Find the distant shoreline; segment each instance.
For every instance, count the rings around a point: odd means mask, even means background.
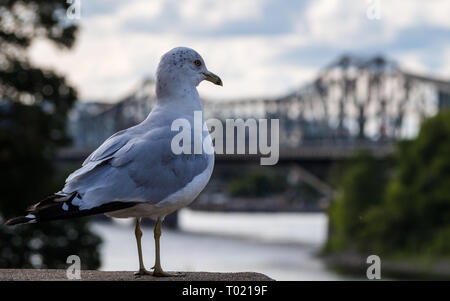
[[[386,277],[407,280],[450,280],[450,260],[448,259],[429,261],[417,259],[385,259],[381,258],[381,271],[382,279]],[[366,270],[369,265],[366,262],[367,256],[349,252],[343,252],[338,254],[325,254],[321,255],[327,265],[331,268],[341,273],[351,275],[366,275]]]

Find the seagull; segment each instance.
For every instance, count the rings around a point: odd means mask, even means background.
[[[161,268],[160,257],[160,239],[162,222],[167,215],[191,203],[208,183],[214,167],[214,152],[208,151],[175,153],[171,142],[178,133],[173,130],[172,124],[177,120],[184,120],[188,122],[193,139],[186,139],[192,148],[201,138],[202,145],[212,148],[212,141],[201,113],[201,135],[194,134],[194,113],[204,111],[196,88],[204,79],[222,87],[222,80],[206,68],[204,60],[195,50],[185,47],[176,47],[161,57],[156,74],[156,104],[146,119],[137,125],[116,133],[109,138],[87,157],[81,167],[69,175],[62,190],[29,207],[26,215],[10,219],[4,224],[12,225],[64,219],[104,213],[108,216],[118,218],[136,218],[135,231],[139,261],[139,269],[136,275],[152,275],[158,277],[184,275],[180,273],[167,273]],[[141,242],[142,232],[139,225],[143,216],[155,220],[154,234],[155,244],[155,263],[152,273],[146,270],[143,263]]]

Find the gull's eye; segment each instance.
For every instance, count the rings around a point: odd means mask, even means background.
[[[202,64],[200,60],[195,60],[194,63],[197,67],[200,67]]]

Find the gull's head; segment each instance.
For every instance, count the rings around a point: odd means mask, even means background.
[[[162,56],[158,66],[156,75],[157,87],[157,93],[160,94],[163,90],[176,88],[176,86],[181,87],[191,86],[196,87],[201,81],[206,80],[221,86],[223,85],[221,79],[216,75],[208,70],[202,57],[193,49],[185,47],[178,47],[171,50]]]

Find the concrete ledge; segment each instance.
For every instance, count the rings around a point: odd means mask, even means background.
[[[197,272],[186,272],[184,277],[166,277],[162,278],[150,276],[135,277],[132,271],[105,271],[83,270],[81,272],[81,280],[88,281],[275,281],[264,274],[251,272],[225,273]],[[66,272],[65,270],[48,269],[0,269],[0,281],[67,281]]]

